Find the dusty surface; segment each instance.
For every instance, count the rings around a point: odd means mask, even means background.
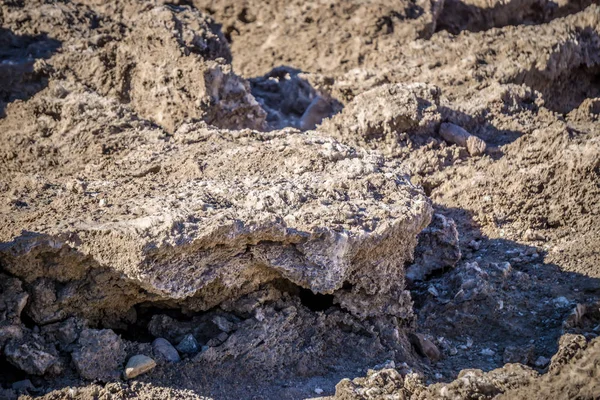
[[[62,398],[297,399],[323,396],[336,399],[562,399],[599,397],[600,255],[600,8],[589,1],[326,1],[317,3],[237,1],[3,1],[0,7],[0,365],[0,398]],[[126,381],[126,365],[146,372]]]

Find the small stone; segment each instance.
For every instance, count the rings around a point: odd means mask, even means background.
[[[476,136],[472,135],[460,126],[450,123],[441,124],[439,132],[443,139],[451,143],[467,148],[470,155],[475,156],[483,154],[486,149],[486,144],[483,140]]]
[[[159,355],[159,357],[169,362],[179,362],[180,358],[179,354],[175,348],[170,342],[163,338],[158,338],[153,341],[152,345],[155,355]]]
[[[374,366],[372,369],[374,370],[391,369],[395,369],[396,367],[395,362],[392,360],[387,360],[382,363]]]
[[[13,383],[12,385],[12,389],[18,391],[18,392],[27,391],[35,388],[31,381],[29,379],[25,379],[25,380],[18,381]]]
[[[439,297],[439,293],[435,287],[435,286],[432,285],[428,287],[428,293],[435,297]]]
[[[145,355],[135,355],[129,359],[126,366],[124,375],[125,379],[131,379],[147,372],[151,370],[156,366],[156,362],[151,358]]]
[[[495,355],[495,351],[492,351],[494,350],[487,348],[485,348],[481,350],[480,354],[486,356],[491,356]]]
[[[319,388],[315,388],[314,392],[319,395],[321,395],[324,391],[323,389]]]
[[[429,357],[428,358],[432,361],[437,362],[441,357],[441,353],[435,344],[424,336],[420,334],[410,334],[409,339],[419,354]]]
[[[196,340],[192,334],[189,334],[184,337],[176,347],[177,350],[182,353],[189,354],[194,354],[198,352],[199,348],[198,344]]]
[[[207,344],[208,346],[213,347],[219,346],[225,342],[228,338],[229,337],[227,333],[223,332],[216,337],[209,340]]]
[[[480,248],[480,244],[481,242],[475,240],[471,240],[469,243],[469,247],[476,251],[478,251]]]
[[[541,356],[537,358],[534,364],[535,366],[539,368],[543,368],[547,366],[550,362],[550,359],[547,358],[543,356]]]
[[[508,277],[508,276],[512,270],[512,265],[508,262],[503,262],[501,263],[491,263],[490,266],[493,270],[500,274],[504,277]]]
[[[503,363],[520,363],[524,365],[530,364],[533,360],[535,347],[532,345],[522,347],[512,346],[506,347],[503,356]]]
[[[222,316],[216,316],[212,318],[212,322],[215,323],[220,330],[227,333],[231,332],[233,329],[233,323],[229,321],[225,318]]]
[[[559,297],[552,300],[553,303],[556,307],[565,308],[569,307],[571,303],[566,297],[562,296]]]
[[[105,207],[106,205],[106,200],[104,199],[100,199],[99,202],[99,206],[101,207]]]

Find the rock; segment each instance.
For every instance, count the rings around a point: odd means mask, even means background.
[[[187,354],[194,354],[198,352],[199,350],[199,346],[196,340],[192,334],[187,334],[182,340],[176,347],[179,352]]]
[[[24,335],[24,327],[20,325],[8,325],[0,326],[0,348],[7,342],[13,338],[16,342],[20,342]]]
[[[451,219],[446,217],[441,214],[434,214],[431,224],[419,234],[414,261],[407,269],[406,278],[412,281],[418,281],[423,280],[433,272],[441,269],[454,267],[461,258],[461,254],[459,244],[458,233],[455,222]]]
[[[99,380],[107,382],[118,378],[120,374],[119,372],[126,357],[125,346],[120,337],[111,330],[107,329],[103,330],[86,329],[81,332],[75,351],[72,354],[73,362],[78,372],[82,378],[90,380]]]
[[[411,343],[415,348],[420,355],[428,357],[431,361],[436,362],[441,358],[441,352],[434,343],[421,334],[410,334],[409,337]]]
[[[392,369],[396,368],[396,365],[394,361],[392,360],[387,360],[380,364],[375,365],[373,368],[370,369],[377,370],[388,369]]]
[[[545,367],[550,363],[550,359],[547,358],[543,356],[539,356],[536,360],[534,364],[537,368],[543,368]]]
[[[421,83],[409,84],[386,84],[367,91],[358,95],[346,106],[342,112],[323,122],[319,129],[325,132],[346,144],[378,150],[386,156],[398,156],[402,150],[398,142],[402,134],[419,135],[433,135],[440,123],[441,117],[437,107],[440,93],[438,87]]]
[[[319,388],[315,388],[314,391],[316,394],[321,395],[324,391],[323,389]]]
[[[301,130],[310,130],[314,129],[326,118],[330,117],[336,112],[335,103],[331,100],[327,100],[322,97],[317,95],[308,106],[303,114],[302,114],[299,125]]]
[[[346,378],[342,380],[336,385],[334,399],[339,400],[355,400],[364,399],[368,400],[385,399],[400,399],[404,398],[404,391],[405,385],[410,387],[411,383],[411,376],[409,375],[404,379],[396,369],[384,369],[378,371],[368,370],[366,377],[361,377],[351,380]],[[419,380],[417,385],[422,386]]]
[[[170,342],[163,338],[158,338],[153,341],[152,346],[154,353],[163,359],[169,362],[180,362],[180,357],[177,351]]]
[[[130,379],[134,378],[151,370],[156,366],[156,362],[151,358],[145,355],[135,355],[128,360],[125,370],[124,375],[124,379]]]
[[[233,323],[229,321],[225,318],[222,316],[215,316],[212,320],[212,322],[216,324],[220,330],[227,333],[231,332],[233,329]]]
[[[29,294],[23,290],[21,280],[0,273],[0,292],[2,295],[0,298],[0,322],[5,321],[15,324],[17,324],[21,322],[20,316],[27,303],[29,296]]]
[[[15,382],[11,386],[13,390],[15,390],[19,392],[28,391],[35,388],[31,381],[28,379],[24,380],[23,380]]]
[[[65,349],[66,348],[77,340],[80,332],[83,328],[83,323],[76,318],[72,317],[64,321],[46,325],[42,327],[42,332],[48,341],[56,341],[61,349]]]
[[[227,340],[229,336],[227,333],[223,332],[216,337],[211,339],[207,342],[208,347],[213,347],[218,346],[222,344]]]
[[[563,296],[561,296],[552,300],[552,302],[556,307],[561,308],[568,308],[571,304],[571,303],[568,299]]]
[[[510,274],[512,270],[512,265],[508,262],[502,262],[500,263],[490,263],[490,268],[492,272],[500,275],[505,278],[507,278]]]
[[[164,132],[155,126],[121,129],[110,139],[137,142],[117,154],[102,172],[85,171],[91,190],[102,181],[102,192],[111,200],[112,206],[101,210],[81,195],[64,190],[64,207],[54,210],[52,220],[66,221],[64,226],[42,221],[51,214],[44,202],[13,212],[14,223],[4,230],[0,257],[6,269],[16,276],[75,281],[65,286],[49,284],[40,290],[40,321],[55,320],[58,316],[84,308],[85,315],[99,319],[106,315],[126,319],[133,304],[152,298],[180,302],[194,295],[194,311],[203,311],[256,290],[264,284],[282,278],[318,294],[333,294],[338,305],[359,317],[390,315],[408,319],[412,314],[410,295],[405,289],[405,261],[410,257],[418,233],[431,222],[431,201],[378,155],[355,150],[317,132],[307,135],[295,131],[257,132],[247,131],[227,132],[196,123],[182,126],[165,149]],[[103,142],[107,139],[76,128],[57,132],[67,146],[59,154],[78,154],[95,159],[95,153],[86,154],[87,140]],[[131,180],[131,173],[141,168],[150,153],[162,167],[159,173]],[[39,267],[39,251],[57,255],[58,268]],[[114,106],[126,116],[128,112],[89,93],[89,101],[103,110]],[[93,117],[84,113],[61,116],[78,126]],[[54,101],[81,104],[82,98],[75,92]],[[56,162],[76,168],[59,172],[72,180],[79,162]],[[98,213],[100,219],[85,223],[87,213]],[[188,160],[202,158],[202,170]],[[66,234],[65,226],[77,226],[76,231]],[[78,291],[78,286],[91,287],[94,292]],[[123,127],[137,122],[123,117]],[[135,282],[142,282],[144,291],[136,290]],[[135,204],[137,215],[125,210]],[[33,219],[44,228],[31,226]],[[98,276],[98,283],[85,282]],[[54,295],[55,301],[41,301]]]
[[[439,132],[443,139],[451,143],[467,148],[470,155],[477,156],[485,153],[486,147],[486,143],[481,139],[471,134],[459,126],[451,123],[442,123]]]
[[[503,356],[503,363],[520,363],[524,365],[532,364],[534,359],[535,348],[532,344],[527,346],[510,346],[506,347]]]
[[[496,352],[488,348],[485,348],[481,350],[480,354],[486,356],[494,356]]]
[[[29,337],[23,342],[10,341],[5,347],[4,352],[8,361],[26,373],[34,375],[43,375],[50,370],[51,367],[59,362],[59,358],[55,349],[50,345],[46,344],[38,337]]]
[[[566,329],[571,329],[580,326],[584,317],[588,311],[588,307],[583,304],[577,304],[575,308],[571,312],[563,322],[563,327]]]
[[[559,340],[559,347],[557,352],[551,359],[549,370],[551,372],[559,370],[563,367],[571,362],[571,360],[576,359],[587,349],[588,343],[585,337],[586,336],[574,334],[564,334]],[[599,346],[598,341],[596,341],[596,345]]]

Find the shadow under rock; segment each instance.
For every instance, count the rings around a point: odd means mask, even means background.
[[[251,92],[267,113],[268,130],[275,130],[287,127],[293,127],[304,131],[314,129],[323,119],[328,118],[341,111],[343,106],[339,101],[312,86],[300,70],[285,66],[278,66],[264,76],[249,79],[251,86]]]
[[[576,325],[565,324],[579,304],[594,304],[600,300],[600,279],[562,270],[559,265],[544,262],[545,251],[539,247],[526,245],[505,239],[486,237],[480,230],[471,212],[458,208],[447,208],[436,204],[436,212],[454,220],[457,224],[462,258],[455,267],[434,273],[424,281],[414,283],[411,289],[418,321],[418,330],[433,337],[444,354],[443,359],[435,365],[435,372],[443,374],[441,380],[454,379],[461,370],[467,368],[477,368],[486,371],[501,367],[507,362],[519,362],[533,366],[540,356],[548,359],[557,352],[560,335],[579,329]],[[588,339],[598,335],[591,330],[587,330]]]
[[[33,36],[27,35],[17,35],[5,28],[0,28],[0,118],[4,117],[4,111],[6,104],[16,100],[24,100],[30,97],[47,86],[48,71],[45,65],[36,63],[36,60],[47,59],[60,48],[61,42],[55,39],[50,38],[45,34]]]

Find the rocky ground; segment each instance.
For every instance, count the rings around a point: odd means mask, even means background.
[[[600,398],[600,6],[589,0],[433,1],[270,1],[4,0],[0,8],[0,398],[95,399],[153,398],[200,399],[594,399]]]

